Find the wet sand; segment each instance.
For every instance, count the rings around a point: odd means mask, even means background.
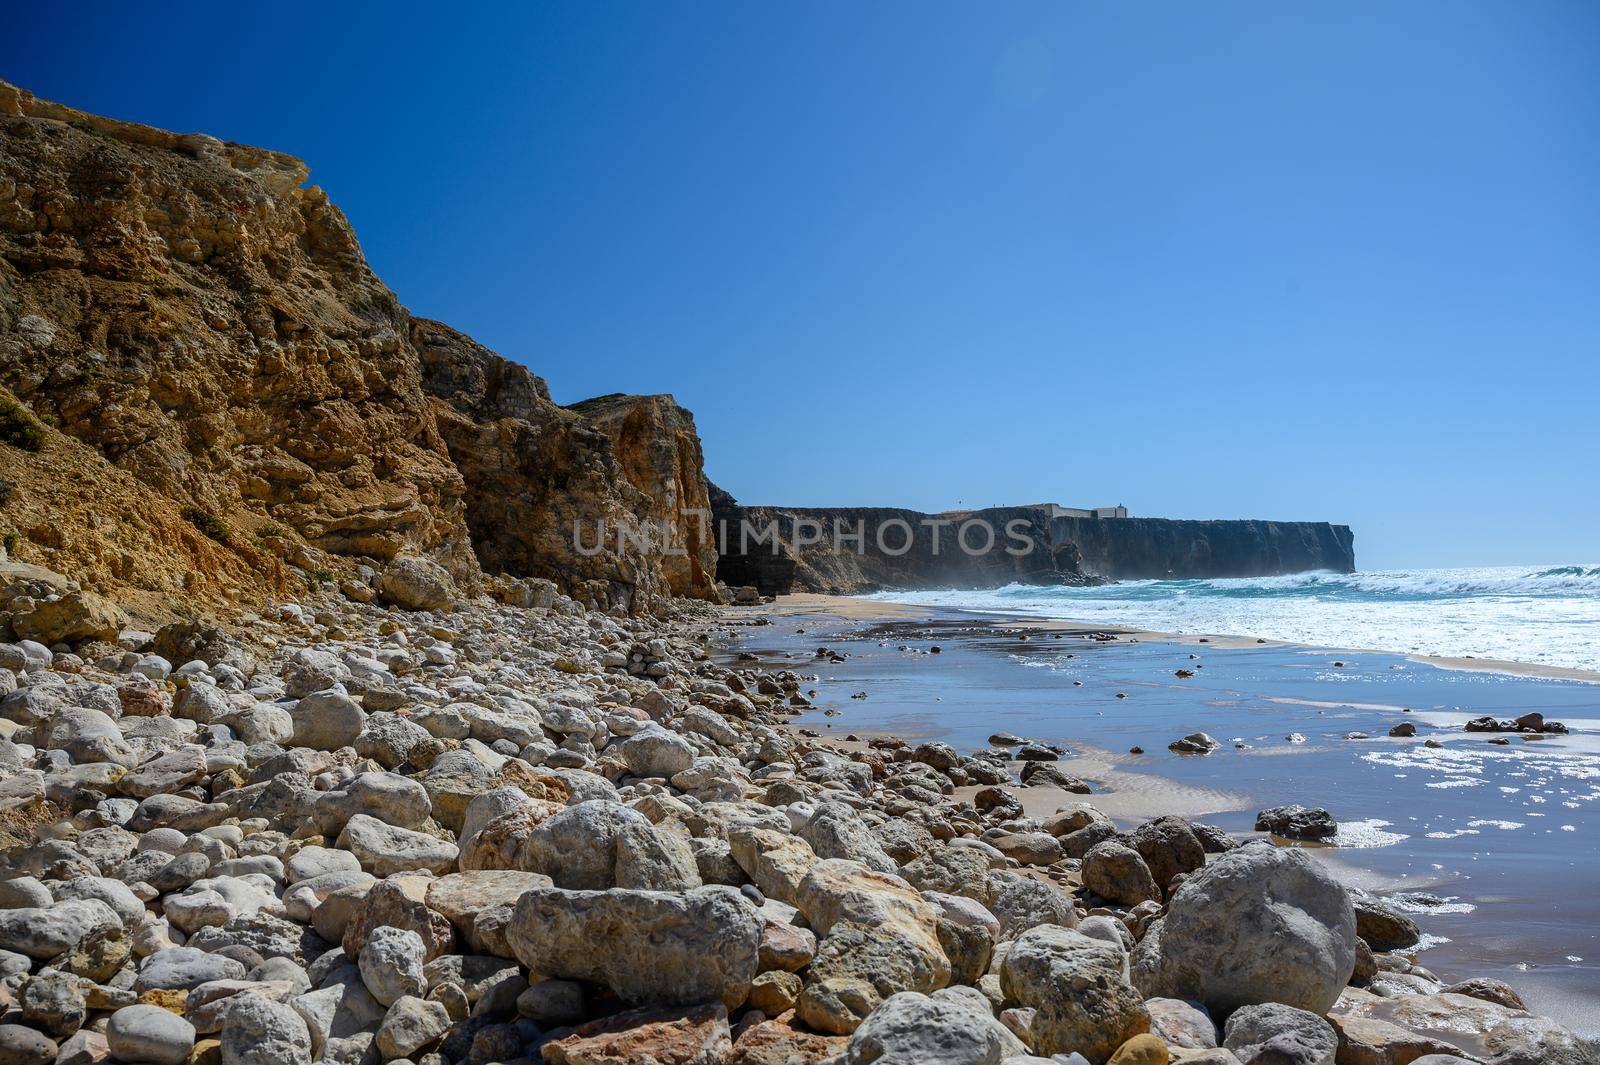
[[[795,722],[826,737],[878,733],[945,740],[966,751],[986,747],[988,735],[1000,730],[1069,746],[1063,770],[1090,782],[1096,793],[1085,797],[1052,789],[1016,789],[1029,813],[1047,814],[1075,802],[1091,802],[1125,826],[1165,812],[1210,821],[1242,836],[1252,833],[1255,810],[1288,802],[1327,807],[1340,821],[1344,847],[1314,849],[1343,879],[1406,905],[1429,938],[1419,960],[1448,980],[1490,975],[1516,986],[1534,1008],[1585,1032],[1600,1033],[1600,902],[1592,890],[1600,875],[1600,696],[1589,679],[1490,671],[1373,652],[1334,651],[1250,640],[1164,639],[1160,635],[1030,620],[1025,623],[911,606],[886,614],[878,603],[847,599],[848,617],[826,596],[763,609],[774,623],[746,630],[739,647],[812,678],[817,708]],[[1516,716],[1531,709],[1570,724],[1572,735],[1494,747],[1460,726],[1473,715]],[[1225,744],[1211,756],[1181,756],[1167,750],[1166,743],[1200,729]],[[1388,728],[1402,720],[1416,724],[1415,739],[1389,738]],[[847,656],[838,664],[814,656],[823,644]]]

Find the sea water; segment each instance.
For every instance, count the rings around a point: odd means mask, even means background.
[[[825,737],[880,732],[947,741],[963,751],[982,749],[997,730],[1065,745],[1064,770],[1094,783],[1088,801],[1116,811],[1124,827],[1160,813],[1181,813],[1244,836],[1253,829],[1256,810],[1292,802],[1329,809],[1341,824],[1336,846],[1312,851],[1341,876],[1415,913],[1425,936],[1423,962],[1453,980],[1486,975],[1511,982],[1536,1010],[1600,1036],[1600,849],[1600,686],[1588,682],[1444,668],[1390,653],[1331,651],[1295,645],[1227,646],[1150,639],[1102,641],[934,608],[924,618],[875,621],[792,615],[749,630],[737,648],[801,673],[816,709],[797,720]],[[1571,732],[1498,744],[1462,726],[1474,716],[1512,717],[1537,710]],[[1212,734],[1223,746],[1206,756],[1175,754],[1167,744],[1198,729]],[[1417,728],[1412,738],[1388,734],[1403,721]]]
[[[1373,649],[1449,657],[1473,657],[1600,671],[1600,565],[1563,565],[1373,571],[1344,574],[1317,572],[1261,578],[1127,581],[1092,587],[1013,585],[991,590],[901,591],[880,593],[866,598],[962,610],[1065,619],[1091,624],[1179,633],[1251,636],[1327,647]]]

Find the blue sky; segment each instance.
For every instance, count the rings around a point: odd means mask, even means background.
[[[943,507],[1052,499],[1077,506],[1124,502],[1138,515],[1336,520],[1354,525],[1362,567],[1600,561],[1600,82],[1600,6],[1584,0],[1262,3],[670,3],[295,5],[29,4],[12,14],[0,50],[0,77],[79,108],[293,152],[353,220],[372,265],[414,312],[443,319],[542,374],[563,403],[610,391],[672,392],[697,415],[712,478],[747,502]]]

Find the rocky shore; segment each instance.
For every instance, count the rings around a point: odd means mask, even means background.
[[[795,725],[813,678],[738,656],[726,643],[739,626],[763,623],[756,588],[719,585],[717,546],[693,518],[733,505],[708,485],[692,416],[668,396],[610,396],[561,407],[538,376],[444,324],[411,314],[372,272],[346,219],[290,155],[88,114],[0,85],[0,1064],[413,1065],[702,1065],[1066,1063],[1252,1065],[1571,1065],[1597,1061],[1595,1050],[1491,980],[1452,984],[1414,963],[1417,928],[1401,913],[1345,889],[1303,852],[1169,816],[1119,828],[1030,737],[997,735],[980,751],[886,738],[832,742]],[[1227,537],[1120,519],[1105,542],[1051,525],[1037,573],[1055,581],[1130,565],[1316,565],[1349,553],[1348,530],[1234,530]],[[1042,815],[1019,803],[1022,786],[1062,797]],[[677,539],[600,535],[643,526],[677,531]]]
[[[115,607],[49,571],[9,563],[0,603],[0,811],[7,844],[0,895],[0,1062],[452,1063],[980,1063],[1008,1061],[1294,1065],[1596,1062],[1594,1047],[1526,1011],[1511,989],[1490,980],[1451,985],[1407,956],[1418,931],[1407,916],[1345,889],[1303,852],[1163,816],[1122,832],[1086,798],[1033,818],[1018,803],[1020,767],[1049,768],[1052,751],[1005,734],[977,753],[889,739],[834,745],[787,723],[807,705],[806,676],[729,659],[720,649],[732,626],[762,623],[760,611],[662,599],[648,615],[587,608],[540,581],[500,581],[500,601],[457,591],[424,564],[403,558],[373,575],[368,603],[330,589],[208,624],[184,621],[141,632]]]

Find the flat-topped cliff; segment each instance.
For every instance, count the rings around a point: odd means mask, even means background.
[[[731,496],[712,489],[722,552],[717,573],[727,585],[754,585],[767,595],[793,590],[846,594],[875,590],[996,587],[1008,584],[1082,584],[1112,579],[1249,577],[1316,570],[1353,571],[1353,535],[1348,527],[1321,522],[1201,521],[1148,518],[1088,518],[1063,515],[1050,503],[933,514],[894,508],[794,508],[738,505]]]

